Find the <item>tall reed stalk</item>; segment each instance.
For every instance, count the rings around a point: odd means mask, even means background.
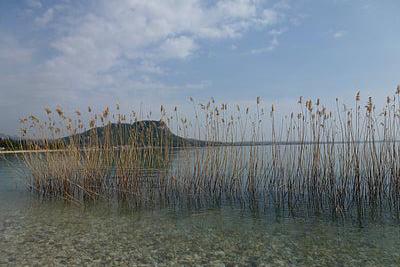
[[[104,198],[128,202],[134,205],[141,205],[205,201],[221,202],[231,201],[259,206],[270,207],[293,214],[305,211],[315,214],[330,214],[333,218],[353,216],[359,220],[382,212],[400,220],[400,163],[398,157],[400,150],[398,142],[400,126],[400,86],[395,95],[388,97],[382,111],[378,112],[371,97],[363,106],[360,93],[356,94],[353,106],[349,108],[337,101],[336,111],[329,111],[318,98],[315,102],[301,98],[298,102],[299,110],[286,116],[279,116],[275,106],[265,108],[258,97],[254,108],[217,103],[212,99],[206,103],[198,103],[191,99],[194,114],[191,120],[180,113],[176,106],[170,113],[162,105],[160,111],[160,121],[148,121],[151,115],[141,116],[134,112],[127,115],[121,113],[118,106],[114,115],[108,107],[98,115],[89,108],[84,117],[79,110],[72,116],[67,116],[59,106],[55,111],[47,109],[45,121],[33,115],[21,120],[23,136],[30,149],[47,151],[43,153],[24,153],[22,158],[29,170],[29,188],[37,194],[47,198],[62,198],[75,203]]]

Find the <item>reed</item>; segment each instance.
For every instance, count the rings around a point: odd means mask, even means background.
[[[60,198],[76,203],[101,199],[124,201],[136,206],[147,205],[162,205],[170,203],[219,203],[230,201],[256,207],[272,207],[277,210],[295,215],[305,211],[314,214],[328,214],[334,218],[352,217],[358,220],[384,213],[393,218],[400,219],[400,168],[398,139],[400,127],[400,86],[396,93],[387,99],[381,111],[377,111],[371,97],[363,104],[360,93],[356,94],[353,105],[348,107],[337,101],[336,109],[328,110],[319,99],[315,101],[299,98],[297,111],[285,116],[279,116],[275,106],[265,108],[258,97],[253,108],[217,103],[212,99],[206,103],[198,103],[191,98],[193,113],[192,120],[180,113],[177,107],[169,112],[161,105],[159,121],[149,121],[151,113],[144,116],[139,113],[122,114],[117,105],[115,114],[108,108],[97,114],[90,107],[85,113],[78,111],[72,116],[67,116],[60,107],[45,110],[46,119],[30,116],[21,120],[23,137],[30,149],[43,149],[48,153],[26,153],[21,156],[29,171],[28,180],[29,188],[38,195],[47,198]]]

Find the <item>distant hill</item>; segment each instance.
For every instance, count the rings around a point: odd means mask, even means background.
[[[125,123],[111,123],[105,126],[97,127],[75,135],[63,138],[63,141],[67,143],[72,141],[78,142],[83,146],[87,146],[99,144],[104,144],[106,140],[111,140],[113,146],[122,146],[132,144],[139,146],[163,146],[165,145],[177,147],[186,146],[205,146],[211,144],[210,142],[184,138],[173,133],[163,121],[146,120],[144,121],[139,121],[131,124]]]
[[[131,124],[127,123],[111,123],[100,127],[96,127],[74,135],[65,137],[51,141],[38,140],[32,141],[35,145],[35,149],[41,149],[50,144],[50,149],[56,149],[60,148],[58,142],[61,141],[65,144],[72,142],[80,144],[80,146],[91,147],[96,147],[105,143],[107,141],[112,143],[108,145],[116,147],[129,145],[133,144],[138,147],[161,146],[179,147],[188,146],[196,146],[219,145],[222,143],[214,142],[210,142],[181,137],[173,133],[163,121],[146,120],[136,122]],[[0,150],[29,150],[33,148],[29,139],[21,139],[2,134],[0,136]]]
[[[17,137],[7,135],[3,134],[0,133],[0,151],[5,150],[13,150],[20,147],[20,145],[19,138]]]

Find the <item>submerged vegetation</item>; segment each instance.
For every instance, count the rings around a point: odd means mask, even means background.
[[[23,135],[30,149],[45,149],[50,153],[28,153],[21,156],[29,171],[29,188],[38,195],[47,198],[61,198],[78,204],[89,200],[106,199],[121,201],[137,206],[148,205],[162,205],[170,203],[189,203],[193,204],[230,202],[239,203],[254,208],[271,208],[294,216],[303,212],[315,214],[327,214],[335,218],[351,217],[360,220],[382,214],[400,220],[400,147],[397,140],[400,128],[400,86],[395,95],[388,97],[381,110],[377,110],[371,98],[364,102],[358,92],[351,108],[339,103],[333,111],[328,110],[319,99],[315,102],[299,98],[298,111],[285,116],[278,116],[275,106],[265,109],[258,97],[254,108],[218,104],[212,99],[207,103],[196,103],[193,99],[193,119],[183,116],[175,106],[170,113],[161,107],[160,121],[149,121],[147,117],[133,112],[128,115],[121,113],[117,105],[115,114],[111,114],[109,107],[97,115],[90,107],[84,115],[78,110],[73,117],[68,117],[60,107],[55,110],[46,109],[46,120],[33,116],[21,120]]]

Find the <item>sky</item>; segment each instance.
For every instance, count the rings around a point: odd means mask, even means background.
[[[337,97],[350,102],[359,89],[366,100],[368,95],[383,100],[386,95],[393,94],[400,80],[400,2],[396,0],[148,0],[90,0],[86,1],[68,0],[0,0],[0,133],[17,134],[20,118],[26,115],[41,113],[45,107],[61,106],[68,110],[85,109],[89,106],[99,109],[119,103],[123,110],[137,110],[139,106],[158,111],[161,103],[167,106],[184,105],[190,96],[201,101],[214,97],[218,101],[232,103],[252,103],[258,95],[266,103],[274,103],[284,111],[289,110],[299,97],[321,98],[330,101]]]

